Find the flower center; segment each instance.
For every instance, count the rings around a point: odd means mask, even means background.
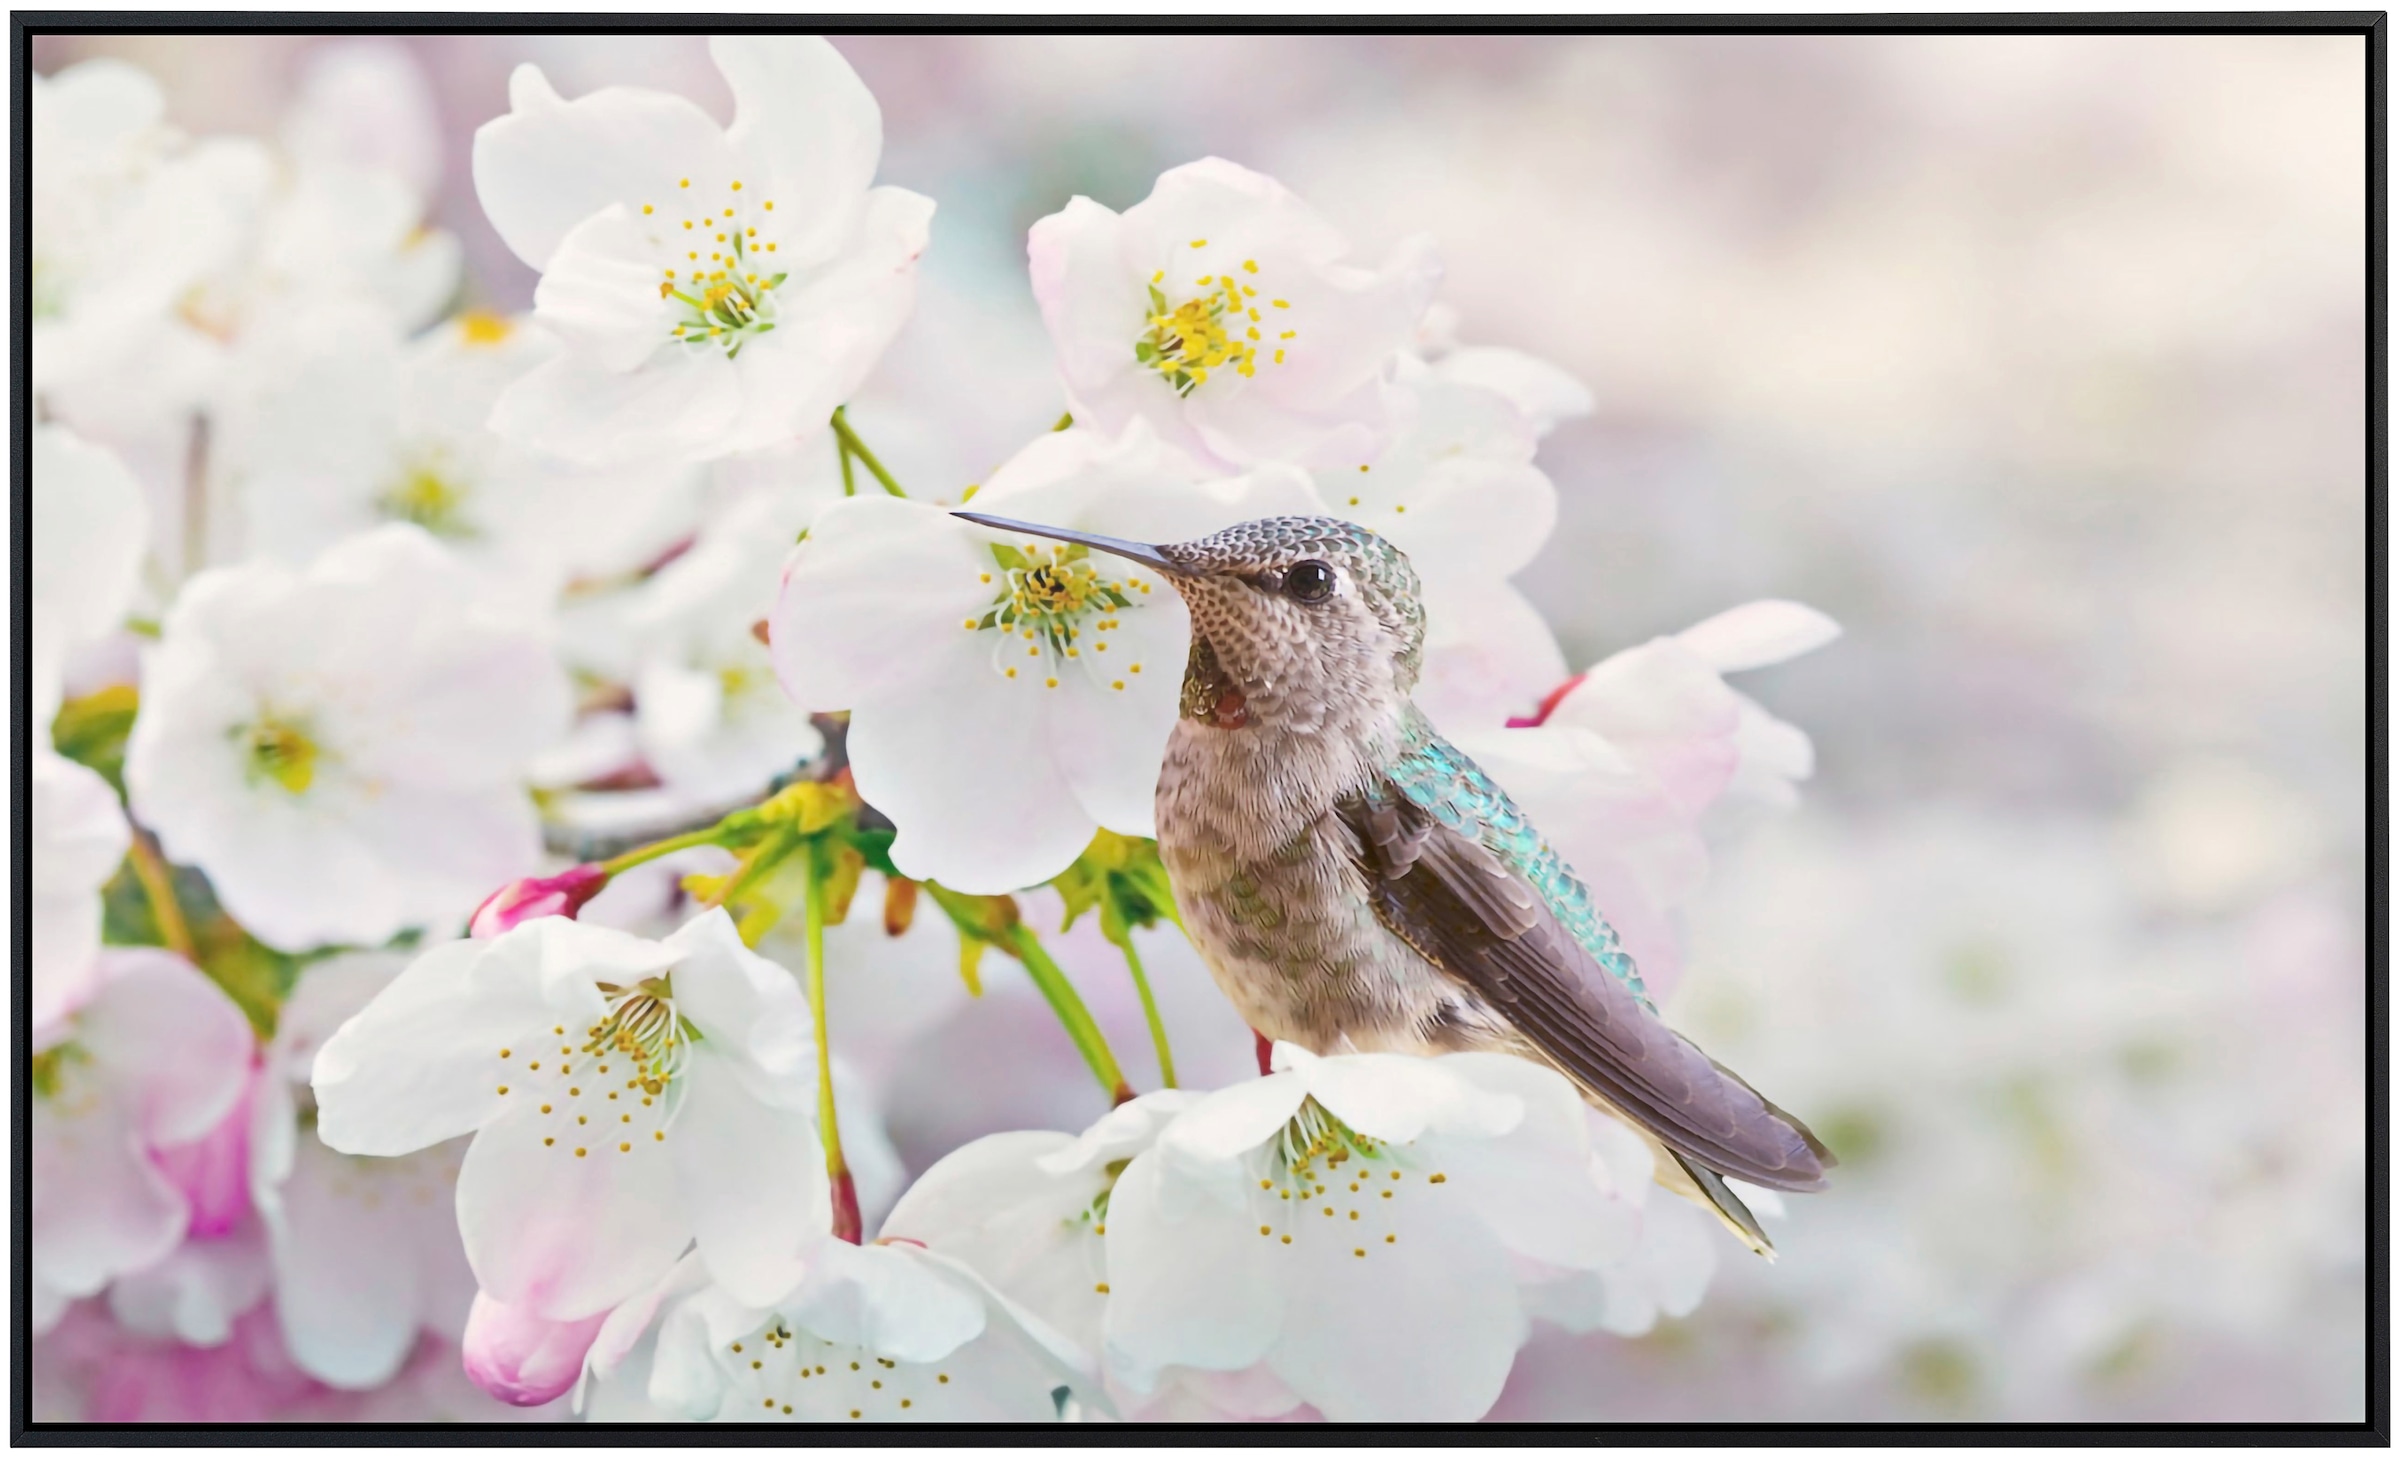
[[[1063,663],[1076,659],[1114,691],[1124,691],[1126,679],[1114,676],[1108,634],[1122,627],[1120,613],[1140,607],[1152,588],[1132,575],[1109,576],[1096,566],[1087,547],[1078,544],[1013,546],[995,543],[990,547],[999,574],[983,573],[984,583],[997,585],[990,609],[979,619],[965,619],[962,626],[973,631],[991,630],[998,634],[994,662],[1005,678],[1018,679],[1020,666],[1036,669],[1046,686],[1056,688]],[[1124,672],[1139,675],[1142,664],[1128,661]]]
[[[89,1054],[78,1045],[69,1042],[58,1044],[33,1055],[31,1062],[31,1085],[36,1096],[46,1100],[55,1098],[60,1093],[72,1066],[89,1061]]]
[[[1421,1173],[1406,1146],[1396,1146],[1360,1135],[1309,1097],[1266,1150],[1254,1206],[1259,1236],[1287,1248],[1303,1240],[1331,1241],[1360,1260],[1399,1244],[1402,1207],[1449,1182],[1445,1172]]]
[[[542,1125],[544,1149],[569,1157],[620,1156],[664,1145],[681,1103],[679,1076],[687,1062],[695,1031],[677,1013],[668,979],[651,977],[632,989],[602,988],[609,998],[605,1015],[585,1028],[579,1045],[563,1024],[497,1051],[494,1076],[501,1096],[531,1102]]]
[[[398,480],[377,498],[376,507],[385,519],[415,524],[436,536],[457,540],[478,535],[463,510],[469,494],[466,484],[436,459],[415,460],[404,468]]]
[[[1230,368],[1241,378],[1253,378],[1263,353],[1273,365],[1282,365],[1297,333],[1281,315],[1270,320],[1269,312],[1289,310],[1289,300],[1268,297],[1262,306],[1255,280],[1260,269],[1255,259],[1244,259],[1236,271],[1200,275],[1192,285],[1201,292],[1171,305],[1165,292],[1166,270],[1155,272],[1148,288],[1149,312],[1146,331],[1134,342],[1135,359],[1165,378],[1180,395],[1187,395],[1207,381],[1212,371]],[[1207,239],[1193,239],[1190,248],[1205,249]]]
[[[663,275],[657,286],[671,340],[689,345],[720,348],[732,358],[748,340],[774,329],[778,310],[776,291],[788,277],[777,257],[781,243],[774,202],[746,191],[738,179],[721,191],[697,187],[688,178],[680,182],[673,205],[642,204],[641,213],[652,225],[648,238]]]
[[[245,773],[249,782],[271,781],[295,796],[305,793],[313,784],[322,751],[303,726],[270,711],[256,721],[233,731],[246,751]]]
[[[939,1411],[939,1399],[959,1392],[943,1363],[904,1362],[875,1354],[870,1348],[834,1343],[778,1319],[732,1343],[717,1355],[736,1395],[727,1405],[727,1416],[847,1422],[922,1418]]]

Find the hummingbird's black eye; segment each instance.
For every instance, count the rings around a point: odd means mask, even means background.
[[[1293,565],[1285,572],[1284,589],[1291,598],[1304,603],[1316,603],[1324,600],[1332,594],[1336,581],[1335,570],[1324,561],[1306,560]]]

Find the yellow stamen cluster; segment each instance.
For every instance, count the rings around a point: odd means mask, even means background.
[[[608,1014],[587,1028],[580,1048],[568,1041],[563,1025],[550,1030],[559,1040],[553,1073],[542,1075],[543,1059],[527,1058],[516,1084],[500,1082],[498,1095],[532,1097],[541,1115],[573,1119],[542,1141],[545,1148],[557,1148],[563,1136],[577,1158],[587,1158],[595,1148],[612,1145],[619,1154],[630,1154],[637,1143],[664,1144],[678,1102],[668,1097],[689,1053],[689,1038],[663,979],[649,979],[633,990],[604,988],[611,1001]],[[504,1080],[518,1049],[498,1049]]]
[[[1162,290],[1165,272],[1154,273],[1149,289],[1150,308],[1146,332],[1135,344],[1136,359],[1165,378],[1184,396],[1206,383],[1212,371],[1230,369],[1241,378],[1254,377],[1264,351],[1272,364],[1282,365],[1296,329],[1274,328],[1275,343],[1266,340],[1270,326],[1257,288],[1243,279],[1258,274],[1257,260],[1244,259],[1239,274],[1231,271],[1198,277],[1193,286],[1203,291],[1171,306]],[[1265,299],[1265,310],[1289,310],[1288,300]],[[1207,239],[1193,239],[1190,245],[1195,250],[1206,247]]]
[[[313,785],[322,751],[303,726],[268,712],[252,723],[233,731],[246,747],[246,776],[253,784],[263,779],[271,781],[293,795],[303,794]]]
[[[396,479],[376,498],[375,507],[383,519],[411,523],[438,537],[462,541],[478,534],[464,511],[470,494],[468,483],[443,452],[435,451],[407,461]]]
[[[998,661],[1019,642],[1025,644],[1024,656],[1040,660],[1046,652],[1054,669],[1069,659],[1082,660],[1085,633],[1107,633],[1122,627],[1121,611],[1136,605],[1136,597],[1147,588],[1128,577],[1111,577],[1101,572],[1085,546],[1029,543],[1022,548],[996,544],[991,551],[1003,575],[990,609],[981,619],[962,619],[962,626],[971,631],[996,630],[1001,636],[995,647],[995,665],[1008,680],[1018,677],[1016,666]],[[1044,675],[1045,687],[1058,687],[1056,673]],[[1105,638],[1095,642],[1094,652],[1106,651]]]
[[[650,240],[667,262],[657,287],[660,300],[670,303],[670,337],[696,346],[713,344],[736,356],[746,340],[775,328],[775,291],[787,278],[772,256],[780,249],[776,239],[759,240],[759,225],[773,209],[772,200],[757,200],[758,222],[743,214],[754,202],[737,179],[725,191],[732,204],[716,208],[701,206],[670,230],[651,233]],[[679,184],[678,195],[691,204],[699,201],[688,177]],[[664,230],[668,220],[658,217],[657,204],[645,203],[640,211]]]
[[[1305,1101],[1269,1151],[1267,1175],[1259,1180],[1259,1191],[1276,1195],[1268,1209],[1282,1218],[1259,1224],[1258,1235],[1289,1247],[1310,1227],[1300,1217],[1314,1207],[1354,1258],[1364,1259],[1372,1248],[1398,1245],[1398,1197],[1404,1190],[1447,1183],[1447,1176],[1438,1172],[1419,1180],[1410,1178],[1403,1153],[1384,1143],[1355,1133],[1312,1098]]]
[[[768,1417],[796,1417],[803,1396],[797,1384],[810,1383],[816,1410],[806,1415],[845,1414],[852,1421],[914,1415],[920,1400],[940,1396],[939,1389],[950,1385],[950,1375],[930,1364],[904,1363],[876,1355],[868,1348],[838,1344],[806,1332],[796,1333],[780,1318],[763,1330],[729,1344],[720,1361],[725,1372],[759,1399],[748,1411]]]

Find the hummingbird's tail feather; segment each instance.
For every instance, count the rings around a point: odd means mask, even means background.
[[[1755,1253],[1772,1262],[1776,1257],[1775,1248],[1755,1216],[1719,1175],[1670,1150],[1670,1156],[1696,1188],[1702,1200],[1735,1235]]]

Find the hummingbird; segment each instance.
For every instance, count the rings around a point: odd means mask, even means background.
[[[1820,1190],[1835,1159],[1808,1129],[1662,1022],[1633,961],[1573,870],[1489,774],[1441,735],[1412,701],[1427,629],[1418,578],[1404,553],[1373,531],[1339,517],[1283,516],[1244,522],[1190,542],[1146,544],[960,511],[980,525],[1083,545],[1145,566],[1172,585],[1188,608],[1193,632],[1179,706],[1156,792],[1156,839],[1184,927],[1219,986],[1257,1033],[1321,1053],[1499,1051],[1547,1064],[1651,1143],[1661,1184],[1710,1209],[1751,1249],[1772,1259],[1772,1243],[1725,1177],[1791,1193]]]

